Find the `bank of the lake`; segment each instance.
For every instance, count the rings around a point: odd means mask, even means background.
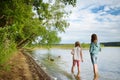
[[[34,61],[32,58],[27,55],[26,55],[25,51],[22,50],[21,52],[21,50],[19,51],[13,55],[11,59],[7,62],[9,63],[7,63],[2,67],[6,67],[9,69],[4,69],[0,70],[0,80],[50,80],[50,76],[46,74],[40,66],[37,66],[39,65],[35,62]]]

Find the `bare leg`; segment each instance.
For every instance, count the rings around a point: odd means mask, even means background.
[[[78,67],[78,74],[80,74],[80,67]]]
[[[79,64],[81,63],[78,63],[78,72],[77,76],[80,77],[80,68]]]
[[[71,67],[71,72],[74,73],[75,61],[73,59],[72,69]]]
[[[80,70],[79,70],[76,77],[76,80],[81,80],[80,74]]]
[[[98,68],[97,64],[94,64],[93,67],[94,72],[94,76],[98,76]]]
[[[74,66],[72,64],[71,72],[74,73]]]

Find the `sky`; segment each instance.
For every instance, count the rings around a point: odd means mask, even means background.
[[[59,43],[74,43],[76,41],[80,41],[82,43],[90,43],[91,38],[91,34],[96,33],[98,37],[98,41],[101,42],[116,42],[120,41],[120,4],[120,0],[77,0],[77,2],[76,7],[69,6],[68,5],[66,9],[68,10],[72,10],[72,12],[67,20],[70,24],[70,26],[69,27],[65,29],[65,33],[59,33],[60,38],[61,36],[61,42]]]

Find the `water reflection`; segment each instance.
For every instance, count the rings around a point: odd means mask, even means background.
[[[81,80],[80,74],[76,74],[72,73],[72,80]]]
[[[120,62],[119,64],[120,58],[120,47],[116,48],[112,47],[108,47],[106,48],[107,47],[103,48],[101,53],[99,55],[99,61],[98,61],[100,77],[92,76],[94,75],[92,71],[92,66],[90,58],[89,51],[87,50],[83,50],[84,56],[83,56],[85,61],[83,62],[85,63],[81,63],[81,73],[79,78],[77,75],[77,69],[75,69],[75,71],[76,75],[73,75],[73,78],[75,79],[72,79],[71,73],[72,59],[70,52],[71,50],[56,49],[52,49],[48,51],[49,50],[37,50],[32,53],[34,54],[30,54],[36,59],[37,62],[41,61],[39,62],[46,67],[46,71],[51,75],[56,78],[57,78],[57,80],[120,80]],[[112,66],[109,66],[110,65]]]
[[[75,79],[77,80],[81,80],[80,74],[76,74],[78,75],[75,75]]]

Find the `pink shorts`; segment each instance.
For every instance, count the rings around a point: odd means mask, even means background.
[[[80,60],[73,60],[73,66],[77,65],[75,64],[77,63],[78,68],[80,65]]]

